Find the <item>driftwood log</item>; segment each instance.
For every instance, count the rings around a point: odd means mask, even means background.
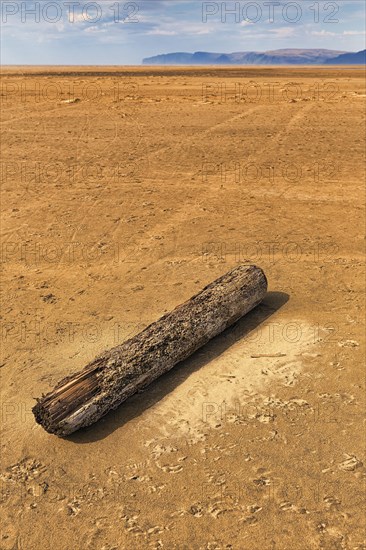
[[[116,408],[131,395],[145,387],[231,325],[261,302],[267,291],[267,281],[263,271],[258,267],[251,265],[241,265],[214,281],[193,297],[156,321],[132,338],[100,355],[79,372],[62,380],[51,392],[38,399],[33,411],[36,420],[47,432],[65,436],[95,422],[111,410]]]

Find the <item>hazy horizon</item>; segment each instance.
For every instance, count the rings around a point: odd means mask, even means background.
[[[136,66],[141,64],[144,58],[174,52],[217,52],[268,51],[282,49],[325,49],[356,52],[365,49],[365,6],[362,0],[354,0],[333,2],[321,1],[315,3],[307,0],[299,2],[193,2],[189,0],[145,0],[137,2],[50,2],[28,2],[5,2],[1,4],[2,16],[1,59],[3,65],[45,65]]]

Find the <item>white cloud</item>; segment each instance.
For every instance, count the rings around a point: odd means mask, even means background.
[[[323,29],[320,31],[312,31],[310,34],[314,36],[337,36],[337,33],[332,32],[330,31],[326,31]]]
[[[149,30],[145,28],[141,28],[141,32],[145,35],[168,36],[180,36],[207,35],[217,31],[219,23],[218,24],[204,25],[197,23],[193,23],[189,21],[185,21],[169,19],[165,19]],[[138,27],[137,31],[140,31]],[[147,22],[146,17],[145,20]]]
[[[89,33],[102,33],[106,32],[106,30],[105,28],[101,28],[97,26],[91,26],[84,29],[84,32]]]
[[[283,27],[276,29],[272,29],[268,30],[268,32],[273,34],[277,37],[281,38],[285,38],[290,37],[295,35],[295,28],[291,27]]]
[[[344,30],[343,35],[350,36],[364,36],[366,35],[366,31],[345,31]]]
[[[178,34],[176,31],[160,29],[154,29],[145,33],[147,35],[152,35],[169,36],[173,36]]]
[[[344,31],[340,33],[330,32],[332,31],[325,31],[324,29],[320,31],[313,31],[309,34],[316,36],[321,36],[325,37],[326,36],[332,37],[339,36],[337,37],[346,36],[364,36],[366,35],[366,31]]]
[[[70,23],[72,23],[85,22],[85,18],[83,14],[79,12],[80,13],[75,13],[69,12],[68,15],[68,19]]]

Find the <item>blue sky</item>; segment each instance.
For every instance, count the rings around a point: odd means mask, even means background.
[[[52,1],[9,1],[1,0],[2,50],[1,60],[3,64],[139,65],[144,57],[176,51],[208,51],[212,52],[261,51],[283,48],[322,48],[351,51],[358,51],[365,48],[365,2],[361,0],[299,0],[295,2],[262,0],[237,2],[207,2],[184,0],[146,0],[133,2],[104,0],[98,2],[62,0]]]

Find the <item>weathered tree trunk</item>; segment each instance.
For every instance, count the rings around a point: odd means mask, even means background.
[[[262,269],[252,265],[243,265],[234,269],[207,286],[202,291],[155,322],[132,338],[97,357],[81,371],[64,379],[48,394],[38,399],[33,409],[36,420],[48,432],[64,436],[95,422],[130,396],[145,387],[231,325],[261,302],[267,291],[267,281]]]

